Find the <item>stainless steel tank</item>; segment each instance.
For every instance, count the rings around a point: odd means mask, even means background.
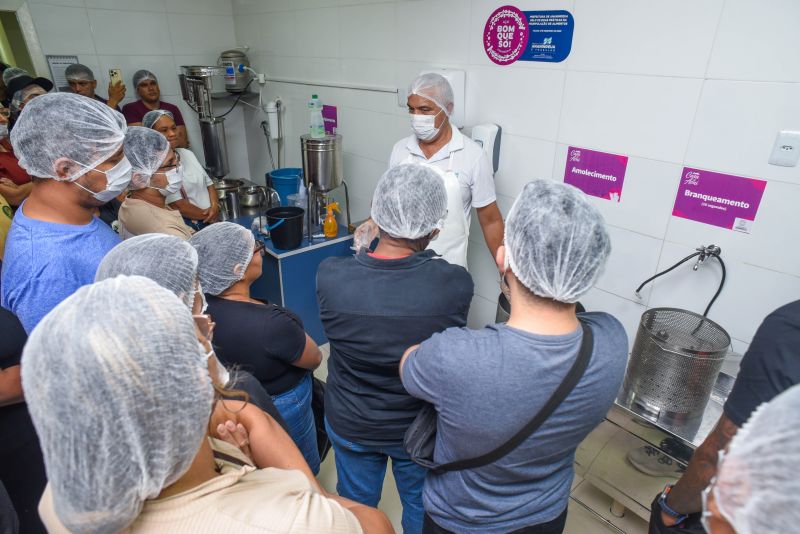
[[[620,397],[622,404],[654,421],[672,425],[688,425],[701,418],[721,368],[730,345],[730,338],[727,332],[716,323],[696,313],[674,308],[652,308],[642,315],[634,345],[628,364]]]
[[[219,178],[227,175],[229,171],[226,140],[224,126],[224,118],[206,117],[200,117],[200,125],[206,168],[211,176]]]
[[[309,134],[301,136],[301,147],[302,163],[304,174],[304,182],[306,186],[312,184],[315,190],[321,192],[328,192],[340,186],[343,182],[342,139],[341,135],[327,135],[322,138],[312,138]]]
[[[218,60],[218,64],[225,69],[225,87],[228,92],[235,93],[240,93],[244,91],[250,78],[250,73],[246,71],[241,73],[238,66],[242,64],[249,67],[250,63],[248,58],[244,51],[239,49],[233,49],[222,52]]]

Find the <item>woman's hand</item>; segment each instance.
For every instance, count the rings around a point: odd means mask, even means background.
[[[216,437],[237,447],[254,463],[253,456],[250,447],[249,435],[246,429],[241,423],[237,423],[229,419],[224,423],[218,424],[216,428],[217,435]]]

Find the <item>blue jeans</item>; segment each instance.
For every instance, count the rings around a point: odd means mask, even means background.
[[[414,463],[400,443],[392,446],[374,446],[364,445],[349,441],[334,433],[326,418],[325,425],[334,450],[338,482],[337,489],[339,495],[376,508],[380,500],[388,457],[392,459],[392,470],[403,507],[402,518],[402,526],[404,534],[418,534],[422,532],[424,512],[422,494],[426,470]]]
[[[281,394],[272,396],[274,404],[287,424],[289,434],[302,453],[311,470],[315,475],[319,472],[320,460],[317,443],[316,430],[311,404],[312,388],[312,379],[310,371],[295,387]]]

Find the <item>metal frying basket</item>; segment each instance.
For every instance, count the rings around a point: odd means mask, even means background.
[[[730,335],[716,323],[696,313],[674,308],[653,308],[643,313],[626,371],[621,397],[625,405],[655,421],[671,425],[680,425],[701,418],[730,345]]]

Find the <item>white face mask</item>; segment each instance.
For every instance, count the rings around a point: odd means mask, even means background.
[[[103,171],[95,168],[93,170],[100,172],[106,175],[107,184],[105,189],[99,192],[95,192],[80,184],[76,181],[71,182],[82,189],[92,194],[94,198],[101,202],[106,203],[122,193],[129,184],[131,179],[131,172],[132,166],[126,157],[123,157],[116,165],[107,171]]]
[[[440,112],[435,115],[410,114],[411,128],[418,139],[424,141],[429,141],[433,139],[438,135],[440,128],[435,127],[435,123],[436,117],[444,110],[440,110]]]
[[[199,314],[205,314],[208,307],[207,299],[206,298],[201,285],[198,280],[197,287],[195,291],[195,295],[199,295],[201,302],[201,309]]]
[[[183,180],[182,169],[179,167],[174,168],[164,173],[168,181],[167,187],[164,189],[150,186],[150,187],[159,191],[162,195],[166,197],[176,193],[180,192]]]
[[[9,132],[8,131],[8,124],[0,124],[0,139],[7,137]]]
[[[215,360],[217,372],[217,376],[212,376],[211,378],[218,387],[227,387],[231,377],[229,372],[225,366],[220,361],[213,350],[212,350],[205,353],[205,358],[208,362],[212,357]],[[204,352],[206,349],[201,342],[200,346]]]

